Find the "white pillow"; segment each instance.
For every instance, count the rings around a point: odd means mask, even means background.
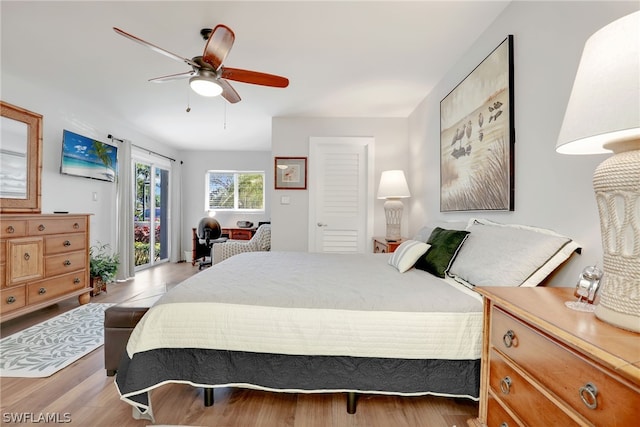
[[[420,257],[426,253],[430,246],[426,243],[413,240],[407,240],[398,246],[389,259],[388,263],[397,269],[401,273],[403,273],[410,269],[417,261]]]
[[[570,238],[550,230],[521,225],[500,224],[484,219],[471,219],[467,228],[470,233],[449,271],[449,275],[455,279],[476,286],[520,286],[529,287],[536,286],[572,254],[580,246]]]

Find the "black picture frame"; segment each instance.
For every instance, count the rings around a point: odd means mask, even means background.
[[[514,114],[514,84],[513,35],[508,35],[476,68],[443,99],[440,104],[440,211],[514,211],[514,153],[515,137]]]

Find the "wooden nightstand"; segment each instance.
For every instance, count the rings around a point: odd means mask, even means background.
[[[637,425],[640,405],[640,334],[617,328],[597,319],[594,314],[570,310],[563,302],[575,300],[573,288],[544,288],[479,287],[475,289],[484,296],[484,332],[482,360],[479,419],[469,420],[471,426],[563,425],[590,425],[624,426]]]
[[[373,253],[391,253],[395,251],[400,244],[406,240],[405,238],[401,238],[400,240],[389,242],[383,237],[374,237],[373,248]]]

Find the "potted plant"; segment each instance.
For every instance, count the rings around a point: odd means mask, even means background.
[[[106,292],[106,285],[114,282],[119,264],[119,258],[118,254],[112,252],[109,244],[102,244],[98,243],[90,248],[90,273],[91,285],[93,289],[91,292],[91,296],[97,295],[104,290]]]

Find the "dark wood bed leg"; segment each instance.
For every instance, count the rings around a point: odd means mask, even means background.
[[[205,388],[203,389],[204,393],[204,406],[207,407],[213,406],[214,402],[214,389],[212,388]]]
[[[357,399],[358,395],[354,392],[348,392],[347,395],[347,410],[348,414],[355,414],[356,412]]]

